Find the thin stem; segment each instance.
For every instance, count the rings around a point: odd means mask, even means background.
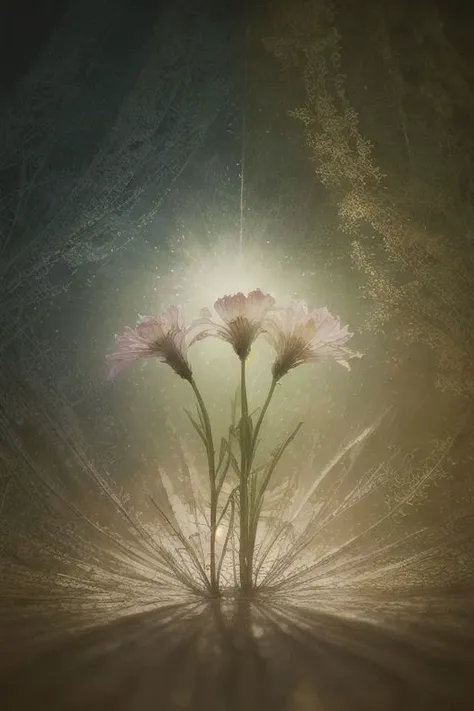
[[[256,424],[253,436],[252,443],[251,452],[252,450],[252,456],[254,455],[257,442],[258,435],[275,390],[276,386],[279,380],[273,377],[267,396]]]
[[[255,502],[251,501],[248,513],[248,536],[247,540],[248,556],[249,560],[248,565],[250,579],[252,582],[253,576],[253,561],[255,549],[256,538],[258,523],[258,511],[252,509]],[[273,378],[265,401],[262,407],[260,415],[257,421],[250,446],[250,459],[248,463],[248,469],[250,474],[257,445],[258,436],[264,419],[273,396],[279,379]]]
[[[222,567],[227,550],[230,539],[233,533],[234,527],[235,506],[234,501],[234,490],[229,498],[228,503],[230,503],[231,513],[230,512],[229,524],[225,540],[223,546],[218,566],[218,570],[217,574],[219,580],[221,573]]]
[[[210,420],[204,401],[198,388],[192,377],[189,381],[195,394],[202,417],[204,425],[206,442],[206,448],[210,485],[210,573],[211,591],[214,595],[219,593],[219,583],[216,562],[217,513],[218,499],[218,494],[216,478],[215,453],[212,431]]]
[[[248,549],[249,527],[248,496],[248,465],[251,453],[249,439],[248,410],[248,405],[246,385],[246,364],[244,358],[241,361],[241,401],[240,444],[241,461],[240,466],[240,542],[239,550],[240,580],[241,587],[243,591],[248,592],[251,587],[251,573],[249,569]]]

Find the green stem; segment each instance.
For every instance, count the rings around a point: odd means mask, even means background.
[[[216,476],[215,455],[211,423],[204,401],[198,388],[192,377],[189,381],[195,394],[202,417],[204,423],[210,485],[210,575],[211,591],[214,595],[219,593],[219,584],[216,561],[217,514],[218,496]]]
[[[258,435],[275,390],[278,380],[275,378],[273,378],[267,396],[256,424],[253,436],[251,450],[253,456],[256,448]]]
[[[264,419],[267,412],[279,379],[273,378],[265,401],[262,407],[260,415],[257,421],[250,446],[250,459],[248,463],[248,471],[251,471],[257,445],[258,436]],[[248,565],[250,578],[251,582],[253,578],[253,561],[255,549],[256,538],[258,523],[258,519],[256,511],[251,510],[253,504],[257,503],[251,501],[248,513],[248,535],[247,542],[248,556],[249,560]]]
[[[240,541],[239,552],[240,582],[242,591],[249,592],[251,587],[251,572],[249,569],[249,552],[248,548],[249,530],[248,489],[248,465],[251,453],[249,439],[248,414],[248,405],[246,385],[246,365],[245,360],[241,360],[241,416],[240,449],[241,456],[240,471]]]

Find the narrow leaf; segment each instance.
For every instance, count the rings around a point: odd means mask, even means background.
[[[235,508],[234,495],[233,491],[229,498],[231,509],[229,524],[226,536],[221,553],[218,565],[217,574],[217,580],[219,584],[222,568],[230,537],[234,529]]]
[[[288,446],[293,442],[303,423],[301,421],[280,447],[276,451],[273,457],[268,470],[266,476],[258,493],[257,502],[257,510],[261,505],[263,496],[273,473]]]
[[[205,424],[202,412],[200,407],[196,406],[196,410],[198,415],[200,424],[203,431],[205,432]]]
[[[204,433],[202,429],[198,423],[187,409],[185,409],[185,411],[191,423],[201,439],[207,451],[208,447],[208,444]]]
[[[228,444],[224,437],[221,437],[220,449],[219,454],[217,467],[216,472],[218,473],[223,463],[225,454],[228,446]]]
[[[223,485],[231,464],[232,454],[231,447],[230,443],[226,443],[227,447],[227,455],[225,465],[219,478],[217,485],[217,494],[219,494]]]
[[[224,507],[218,520],[216,525],[219,526],[226,513],[231,501],[233,498],[235,494],[239,487],[235,487],[231,492]]]

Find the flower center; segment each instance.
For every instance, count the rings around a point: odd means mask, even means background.
[[[293,335],[286,339],[274,364],[272,370],[275,378],[279,379],[289,372],[289,370],[308,360],[309,352],[309,343],[303,338]]]
[[[238,316],[237,318],[229,322],[228,326],[229,334],[229,340],[233,347],[235,352],[241,360],[245,360],[249,355],[252,343],[255,339],[259,329],[258,325],[251,322],[244,316]]]

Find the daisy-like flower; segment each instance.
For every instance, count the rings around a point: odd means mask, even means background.
[[[190,381],[192,377],[192,372],[187,359],[187,335],[189,330],[185,326],[183,313],[181,307],[171,306],[160,315],[155,317],[141,317],[134,329],[127,327],[124,333],[116,337],[117,351],[106,356],[112,366],[108,376],[113,379],[123,368],[137,361],[148,358],[155,358],[167,364],[183,379]]]
[[[242,292],[232,295],[227,295],[215,302],[214,307],[217,314],[224,324],[215,323],[209,310],[201,309],[201,318],[194,322],[194,326],[204,327],[197,339],[201,339],[210,336],[217,337],[231,344],[241,361],[245,361],[249,354],[253,343],[263,330],[262,325],[269,311],[273,309],[275,302],[274,297],[263,293],[259,288],[245,296]]]
[[[294,368],[304,363],[331,358],[349,369],[349,359],[363,355],[344,347],[352,335],[347,326],[341,327],[339,318],[332,316],[326,307],[319,308],[310,312],[305,303],[296,303],[288,307],[277,311],[265,320],[264,329],[268,340],[276,352],[276,358],[272,368],[273,377],[278,380]]]

